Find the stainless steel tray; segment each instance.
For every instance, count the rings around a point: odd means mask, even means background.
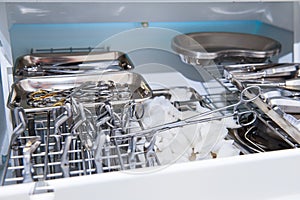
[[[196,33],[193,33],[178,35],[172,39],[172,47],[180,56],[183,62],[190,64],[197,65],[207,65],[214,61],[220,63],[231,61],[236,63],[245,62],[262,62],[279,53],[281,49],[281,44],[277,41],[270,38],[251,34],[238,33],[222,32],[200,32]]]
[[[12,90],[8,102],[8,107],[12,109],[16,107],[23,107],[27,111],[33,112],[47,110],[57,106],[61,106],[65,101],[57,101],[57,103],[51,103],[44,105],[34,106],[33,104],[29,104],[28,101],[34,96],[37,100],[39,95],[43,95],[42,99],[55,96],[57,94],[65,94],[58,98],[65,98],[66,101],[71,96],[72,96],[87,106],[91,105],[93,106],[101,101],[103,102],[109,100],[111,104],[122,104],[132,100],[139,102],[152,97],[152,91],[147,83],[141,75],[125,71],[120,71],[118,72],[109,72],[90,75],[82,74],[75,76],[66,75],[42,77],[35,77],[24,79],[14,83],[12,86]],[[105,87],[105,91],[102,93],[106,96],[96,99],[94,98],[99,96],[99,91],[101,87]],[[102,84],[111,84],[112,89]],[[70,92],[75,92],[71,95]],[[111,95],[107,96],[109,92]]]
[[[16,63],[14,69],[14,75],[17,80],[28,77],[39,76],[59,75],[64,74],[94,73],[96,71],[101,71],[105,70],[108,71],[125,70],[132,69],[133,67],[132,63],[125,53],[114,51],[100,52],[79,52],[57,53],[35,53],[22,56],[16,59]]]
[[[196,105],[198,105],[204,107],[208,107],[205,103],[203,98],[197,91],[190,87],[180,86],[176,87],[174,87],[157,89],[153,90],[153,97],[159,96],[163,96],[171,102],[174,106],[176,108],[180,111],[184,111],[189,110],[196,111]]]

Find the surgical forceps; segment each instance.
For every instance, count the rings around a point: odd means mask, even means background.
[[[155,134],[162,131],[168,130],[173,128],[182,127],[188,125],[206,122],[217,120],[229,117],[236,117],[236,120],[239,125],[243,126],[247,126],[253,124],[256,120],[256,112],[254,111],[247,111],[239,112],[238,109],[239,106],[253,101],[259,97],[261,93],[261,88],[257,86],[252,86],[245,88],[240,94],[240,100],[236,103],[220,108],[205,112],[186,118],[182,120],[172,122],[162,125],[143,130],[137,132],[133,132],[126,135],[129,137],[143,135],[151,134]],[[211,114],[218,113],[220,114],[220,112],[226,110],[231,109],[229,108],[233,108],[233,112],[230,114],[211,117],[209,117]],[[246,94],[251,92],[252,90],[256,90],[255,94],[249,99],[246,98]],[[249,115],[252,115],[253,117],[251,120],[244,123],[242,120]],[[199,119],[194,119],[194,118],[198,118]]]
[[[233,108],[233,110],[232,114],[228,115],[224,115],[220,117],[222,118],[225,118],[235,116],[238,124],[240,124],[242,126],[247,126],[255,122],[256,118],[256,116],[255,112],[251,111],[247,111],[241,112],[238,111],[238,107],[241,105],[246,104],[253,101],[258,98],[261,94],[261,88],[258,86],[249,86],[241,91],[239,101],[236,103],[220,108],[209,111],[192,116],[184,119],[184,121],[188,121],[190,119],[197,118],[201,117],[208,116],[215,113],[219,113],[224,110],[229,110],[227,109]],[[242,118],[248,114],[253,114],[253,119],[250,121],[245,123],[241,121]],[[251,93],[251,89],[252,91],[253,89],[257,90],[253,97],[249,99],[246,98],[246,93],[249,92]],[[209,119],[213,120],[221,118],[218,116],[215,117],[211,117],[202,119],[202,120]],[[190,121],[188,122],[193,122],[194,121]]]

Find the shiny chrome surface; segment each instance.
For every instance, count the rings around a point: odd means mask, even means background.
[[[255,66],[251,66],[250,70],[246,72],[247,67],[243,67],[237,70],[236,67],[229,67],[225,68],[224,74],[236,85],[241,89],[250,86],[258,86],[262,88],[262,93],[261,98],[255,99],[254,102],[258,109],[262,111],[263,115],[267,116],[277,125],[287,133],[288,137],[290,137],[298,143],[300,143],[300,128],[294,120],[290,120],[288,119],[297,118],[299,111],[299,102],[298,93],[300,90],[300,80],[298,77],[299,64],[289,63],[291,64],[280,64],[276,65],[272,64],[271,67],[267,67],[263,70],[263,65],[258,66],[259,70],[257,71],[255,70]],[[284,72],[285,73],[291,73],[291,76],[283,76]],[[288,114],[292,114],[293,116],[289,118],[285,117]],[[251,98],[252,94],[247,94],[248,97]],[[246,70],[241,73],[240,70]],[[236,69],[237,73],[234,72]],[[278,77],[275,76],[282,75]]]
[[[275,80],[274,81],[272,80],[267,79],[267,81],[261,82],[248,82],[246,81],[243,83],[249,86],[252,85],[256,85],[261,87],[264,88],[272,88],[276,89],[277,88],[281,88],[294,91],[300,91],[300,78],[295,78],[291,79]],[[239,80],[238,78],[237,80]]]
[[[128,57],[124,53],[116,51],[108,51],[100,52],[96,51],[94,52],[79,52],[57,53],[58,52],[50,53],[35,53],[22,56],[17,59],[14,70],[14,74],[15,78],[20,79],[28,77],[37,76],[45,76],[61,74],[70,74],[89,73],[93,73],[96,71],[111,71],[126,70],[134,68],[132,64]]]
[[[153,90],[153,97],[164,97],[170,100],[171,105],[184,112],[197,111],[197,107],[202,106],[206,108],[197,114],[189,116],[170,123],[165,122],[162,126],[146,127],[142,118],[149,113],[145,111],[145,100],[141,103],[130,101],[123,105],[113,105],[108,101],[99,103],[92,108],[85,105],[79,99],[71,98],[71,102],[61,107],[51,107],[42,111],[38,108],[30,109],[25,109],[26,113],[18,112],[20,107],[15,107],[16,119],[21,118],[16,124],[18,135],[12,141],[18,142],[29,141],[37,136],[41,136],[41,143],[32,155],[35,163],[25,165],[19,161],[29,157],[22,151],[17,151],[24,147],[11,144],[8,159],[14,166],[7,165],[2,184],[8,184],[21,183],[25,180],[22,171],[24,167],[33,168],[34,173],[28,173],[27,180],[37,181],[42,178],[46,180],[89,175],[114,171],[125,170],[160,165],[161,163],[157,156],[156,143],[156,137],[158,132],[169,130],[179,127],[186,127],[196,123],[205,123],[215,120],[223,120],[229,116],[234,116],[232,120],[231,129],[242,128],[238,131],[245,143],[241,143],[238,139],[233,140],[228,138],[242,153],[249,153],[260,152],[263,145],[263,152],[272,150],[269,145],[274,145],[267,140],[256,140],[254,127],[262,115],[257,113],[251,108],[247,109],[247,105],[260,98],[260,89],[256,87],[251,87],[239,93],[225,92],[222,87],[219,93],[206,96],[201,96],[191,88],[181,87]],[[32,80],[41,80],[46,89],[52,88],[61,77],[47,77],[44,82],[39,78],[33,78],[21,80],[23,88],[27,91],[36,91],[38,83]],[[69,89],[69,85],[74,86],[74,81],[68,79],[72,76],[64,76],[65,84],[58,84],[61,90]],[[289,138],[280,138],[273,144],[278,145],[283,144],[283,148],[291,148],[292,144],[286,142]],[[92,81],[91,76],[83,75],[78,77],[79,83],[88,83]],[[130,72],[117,72],[104,74],[110,77],[115,74],[126,74]],[[267,138],[278,137],[273,130]],[[24,129],[17,129],[22,124],[29,125]],[[25,123],[21,123],[25,117],[29,120]],[[182,91],[181,95],[176,94],[176,90]],[[254,95],[248,98],[247,93]],[[212,112],[217,115],[209,116]],[[79,88],[84,84],[77,84]],[[269,126],[269,122],[263,126]],[[12,172],[17,175],[11,176]]]
[[[300,103],[299,99],[293,99],[286,97],[279,97],[275,98],[272,98],[268,100],[268,104],[272,107],[278,106],[283,112],[290,114],[299,114],[300,112]]]
[[[246,68],[231,70],[229,66],[228,77],[229,78],[233,77],[240,80],[251,80],[267,78],[279,77],[283,77],[287,79],[290,78],[295,78],[299,76],[299,64],[293,63],[289,63],[291,64],[284,63],[286,64],[280,64],[276,65],[272,64],[268,65],[262,65],[254,66],[256,65],[249,66]]]
[[[264,89],[264,91],[261,96],[264,101],[269,105],[272,107],[276,107],[276,106],[280,107],[281,110],[286,113],[298,114],[300,113],[300,109],[299,92],[292,91],[278,88],[267,88],[269,89]]]
[[[97,90],[101,90],[100,89],[99,83],[108,83],[112,82],[116,84],[116,89],[112,92],[119,92],[118,90],[124,85],[128,88],[130,92],[129,96],[123,97],[117,95],[116,99],[112,99],[111,104],[118,104],[125,103],[132,100],[139,102],[152,97],[152,90],[141,75],[125,71],[120,71],[118,72],[112,72],[93,74],[90,75],[82,74],[75,76],[64,75],[60,76],[50,76],[46,78],[42,77],[36,77],[24,79],[17,82],[13,84],[11,93],[9,98],[8,105],[10,108],[19,107],[23,107],[27,111],[32,110],[30,111],[48,110],[52,108],[55,104],[51,106],[34,107],[28,104],[28,100],[30,100],[32,94],[42,93],[45,91],[48,93],[43,96],[48,98],[47,94],[51,94],[51,97],[63,92],[67,92],[67,96],[62,96],[59,98],[69,98],[72,91],[79,92],[84,89],[84,93],[89,95],[87,100],[85,102],[83,95],[77,97],[84,103],[92,100],[96,95]],[[93,86],[91,91],[85,93],[85,86]]]
[[[256,35],[248,34],[237,33],[223,32],[199,32],[197,33],[192,33],[180,35],[176,36],[172,41],[172,47],[174,51],[178,53],[184,62],[195,65],[206,65],[212,63],[213,61],[217,62],[221,62],[228,60],[232,60],[236,63],[241,62],[253,62],[257,61],[261,62],[266,60],[271,57],[278,54],[281,49],[281,44],[275,40],[265,37]]]
[[[16,122],[16,126],[11,142],[6,162],[4,174],[2,174],[1,185],[37,181],[41,179],[45,180],[87,175],[106,172],[124,170],[160,165],[159,160],[156,159],[155,142],[154,136],[136,135],[130,136],[131,132],[144,129],[141,119],[144,115],[144,108],[142,103],[132,101],[128,102],[124,105],[113,105],[108,101],[95,105],[91,109],[79,101],[72,99],[71,104],[69,103],[61,107],[53,107],[47,110],[24,110],[20,106],[14,109]],[[182,101],[172,92],[168,91],[172,98],[176,98],[180,105],[179,109],[193,103],[200,106],[199,94],[189,88],[182,87],[170,89],[174,90],[178,89],[186,93],[193,92],[190,100],[185,95]],[[116,74],[128,74],[128,72],[119,72]],[[37,145],[33,145],[34,141],[38,141]],[[25,168],[26,177],[22,173]],[[27,83],[27,79],[21,81]],[[35,80],[35,77],[28,80]],[[132,83],[138,79],[133,79]],[[161,90],[155,93],[161,93]],[[22,164],[23,160],[27,161]]]

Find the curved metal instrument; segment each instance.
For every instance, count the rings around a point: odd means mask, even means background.
[[[237,123],[242,126],[247,126],[253,124],[256,120],[256,112],[254,111],[247,111],[239,112],[238,107],[253,101],[259,97],[261,93],[261,91],[260,87],[256,86],[251,86],[246,88],[241,92],[240,96],[240,100],[236,103],[216,109],[198,114],[188,118],[181,120],[150,128],[136,132],[133,133],[133,132],[126,135],[128,137],[152,134],[156,134],[156,133],[174,128],[186,126],[187,125],[201,123],[215,120],[219,120],[224,118],[231,117],[235,116],[236,118]],[[217,113],[218,115],[222,111],[230,109],[231,107],[233,111],[229,114],[225,115],[211,116],[211,114]],[[254,93],[252,98],[248,99],[245,94],[246,92]],[[251,120],[249,121],[244,122],[243,120],[246,117]],[[118,137],[124,137],[124,135],[120,136]],[[251,116],[253,117],[249,117],[249,115]],[[196,119],[193,118],[198,118]]]

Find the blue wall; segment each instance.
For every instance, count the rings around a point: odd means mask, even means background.
[[[122,32],[142,27],[140,23],[83,23],[81,24],[15,24],[11,27],[10,32],[14,59],[19,56],[30,53],[30,48],[50,48],[73,47],[95,47],[103,41],[111,36]],[[268,25],[258,21],[251,21],[216,21],[194,22],[155,22],[153,23],[149,22],[149,27],[167,28],[181,33],[196,32],[208,32],[215,31],[236,32],[249,33],[268,36],[278,40],[283,44],[284,51],[290,51],[292,47],[293,36],[291,32]]]

